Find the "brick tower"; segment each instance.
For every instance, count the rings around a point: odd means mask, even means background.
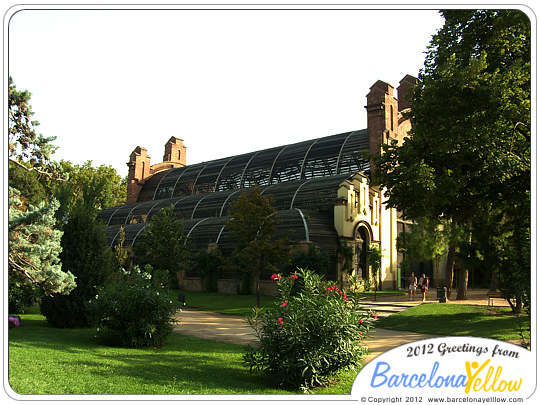
[[[377,156],[380,156],[383,144],[387,144],[395,138],[400,144],[411,128],[409,119],[403,116],[403,112],[410,108],[413,89],[418,84],[418,80],[412,76],[406,75],[401,81],[398,90],[398,99],[394,95],[394,89],[391,85],[379,80],[370,88],[370,92],[367,95],[367,106],[366,104],[368,127],[368,131],[370,139],[370,153]],[[372,171],[374,168],[373,161],[371,163]]]
[[[177,163],[182,166],[186,165],[186,148],[183,143],[183,140],[179,138],[172,136],[165,145],[165,150],[163,158],[163,162],[168,162]]]
[[[137,146],[131,154],[129,162],[127,163],[128,167],[127,197],[126,202],[129,203],[136,202],[139,193],[144,183],[144,179],[150,176],[150,156],[148,156],[146,148]]]
[[[414,89],[418,84],[418,79],[410,75],[406,75],[400,82],[400,84],[397,89],[398,91],[398,108],[400,112],[402,112],[407,109],[411,107],[411,102]]]
[[[382,150],[382,145],[390,142],[390,139],[396,138],[398,125],[398,101],[394,96],[394,89],[391,85],[379,80],[370,88],[370,92],[367,95],[367,103],[366,107],[367,112],[368,130],[370,141],[370,152],[372,155],[379,156]],[[374,167],[372,162],[370,167]]]
[[[146,148],[137,146],[131,154],[129,162],[127,164],[129,168],[128,173],[127,196],[126,203],[130,203],[137,202],[138,196],[147,178],[158,172],[178,167],[186,166],[186,148],[183,143],[182,139],[172,136],[165,145],[164,151],[163,162],[152,165],[150,165],[150,156],[148,156]]]

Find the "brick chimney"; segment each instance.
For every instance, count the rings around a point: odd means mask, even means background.
[[[370,88],[370,92],[367,95],[367,103],[366,107],[367,112],[368,130],[370,141],[370,153],[374,155],[380,155],[382,150],[381,146],[390,142],[390,139],[397,137],[398,123],[398,101],[394,96],[394,89],[391,85],[379,80]],[[374,168],[373,161],[371,163],[372,171]]]
[[[137,146],[131,154],[129,162],[127,163],[128,167],[128,173],[127,196],[126,203],[131,203],[136,202],[139,193],[144,183],[143,181],[150,176],[150,156],[148,156],[146,148]]]

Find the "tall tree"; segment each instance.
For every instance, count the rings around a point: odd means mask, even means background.
[[[38,193],[30,187],[38,184],[40,179],[60,179],[57,165],[50,158],[56,147],[52,144],[53,138],[46,138],[36,133],[35,128],[39,122],[32,120],[33,112],[30,105],[31,93],[25,90],[19,92],[10,76],[8,99],[8,124],[9,128],[8,153],[10,168],[8,245],[9,254],[8,256],[10,288],[16,288],[29,285],[38,288],[42,294],[67,293],[75,287],[75,280],[72,273],[63,271],[59,262],[59,255],[62,249],[59,241],[63,233],[55,228],[54,216],[59,205],[57,201],[43,189]],[[28,179],[20,178],[25,172],[29,175]]]
[[[105,183],[100,179],[93,179],[82,187],[81,195],[63,216],[61,225],[63,230],[61,259],[63,269],[71,271],[77,278],[77,287],[67,295],[54,294],[43,298],[41,304],[41,311],[51,324],[57,327],[91,327],[92,321],[87,305],[90,299],[96,296],[99,287],[103,285],[112,271],[113,260],[109,251],[105,231],[105,225],[96,218],[96,201],[101,194]]]
[[[61,168],[66,177],[69,181],[69,186],[73,201],[81,197],[84,186],[92,181],[98,181],[103,183],[99,193],[94,200],[95,208],[99,210],[112,206],[124,204],[126,199],[126,195],[127,179],[120,176],[112,166],[106,165],[94,166],[91,160],[87,160],[84,164],[80,165],[67,161],[60,161]]]
[[[419,84],[414,93],[410,114],[412,126],[410,135],[401,146],[393,143],[384,147],[384,154],[377,162],[376,179],[386,187],[390,205],[400,210],[409,218],[421,218],[442,219],[466,230],[464,242],[475,239],[474,224],[494,208],[502,210],[506,222],[515,224],[514,233],[525,232],[530,226],[530,21],[520,10],[446,10],[442,12],[446,23],[433,38],[428,49],[425,65],[419,76]],[[458,298],[466,298],[463,285],[458,285]],[[458,246],[451,244],[448,255],[451,259]],[[462,280],[466,280],[466,270],[463,266]],[[450,268],[454,261],[448,260]]]
[[[250,290],[251,282],[255,283],[256,304],[260,307],[260,275],[268,269],[277,269],[278,265],[287,263],[290,257],[290,250],[287,235],[278,236],[276,230],[278,220],[275,215],[276,210],[273,206],[271,199],[261,194],[261,190],[257,187],[253,187],[243,193],[230,207],[229,214],[233,218],[226,224],[226,229],[236,242],[234,250],[226,265],[227,268],[236,270],[246,275],[246,284]]]
[[[406,259],[418,261],[433,260],[437,262],[447,253],[447,248],[450,243],[447,230],[448,228],[444,226],[445,224],[438,221],[434,221],[427,218],[421,218],[416,220],[414,224],[409,225],[406,229],[397,236],[397,249],[404,253]]]
[[[191,257],[191,251],[184,228],[183,221],[175,216],[174,211],[174,206],[164,208],[152,216],[150,223],[139,237],[140,242],[135,245],[135,251],[139,263],[144,264],[150,264],[155,271],[167,272],[169,285],[174,289],[178,284],[178,271],[189,268]]]
[[[75,278],[71,272],[62,270],[59,256],[62,249],[60,241],[62,236],[62,232],[54,228],[55,222],[55,212],[58,206],[57,200],[47,204],[43,203],[37,206],[26,206],[21,203],[20,192],[13,188],[9,188],[9,226],[8,230],[9,246],[8,262],[10,283],[13,288],[31,285],[40,289],[42,294],[50,295],[54,293],[67,294],[75,287]]]
[[[9,80],[8,98],[9,102],[8,111],[8,122],[9,126],[8,135],[8,157],[10,163],[28,172],[35,171],[41,176],[61,179],[58,164],[51,160],[51,156],[57,148],[52,142],[57,138],[53,137],[45,137],[41,134],[37,134],[35,128],[39,125],[38,121],[32,119],[34,113],[30,104],[31,94],[28,90],[17,90],[13,80],[10,75]]]

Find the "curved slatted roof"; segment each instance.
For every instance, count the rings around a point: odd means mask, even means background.
[[[138,197],[139,202],[171,198],[250,187],[255,185],[264,186],[286,182],[359,172],[369,170],[369,162],[361,158],[361,151],[369,149],[369,139],[367,130],[344,133],[302,142],[196,164],[161,172],[147,179]]]
[[[117,207],[107,208],[98,214],[98,218],[109,226],[143,223],[149,221],[153,215],[163,208],[173,205],[176,216],[185,220],[212,217],[222,217],[227,215],[230,205],[241,195],[244,189],[233,189],[219,192],[199,194],[127,204]],[[320,210],[333,205],[339,185],[351,175],[347,174],[318,178],[314,178],[275,184],[261,187],[261,193],[266,196],[270,196],[277,211],[299,209]]]
[[[144,238],[144,231],[153,215],[161,209],[172,205],[176,216],[184,220],[184,227],[195,249],[205,249],[209,243],[218,243],[223,251],[232,250],[234,241],[224,228],[229,219],[228,212],[230,206],[242,193],[244,189],[258,185],[263,195],[270,196],[277,211],[275,215],[280,219],[278,231],[292,231],[291,240],[297,242],[306,240],[317,243],[322,249],[337,250],[339,243],[329,208],[333,206],[339,186],[353,174],[369,170],[369,162],[361,158],[361,152],[370,148],[367,130],[350,132],[230,157],[160,172],[147,179],[139,195],[138,202],[105,209],[97,216],[107,224],[106,233],[109,241],[113,246],[122,226],[126,235],[126,245],[133,245]]]
[[[277,233],[291,232],[290,239],[294,241],[309,241],[314,242],[323,249],[337,249],[339,245],[338,237],[333,225],[333,221],[328,216],[317,211],[297,209],[279,211],[275,214],[279,220],[277,228]],[[221,217],[209,217],[184,220],[185,233],[189,236],[191,245],[197,249],[206,249],[209,243],[218,243],[223,251],[231,251],[234,246],[234,241],[225,229],[225,224],[231,219],[230,215]],[[124,229],[126,246],[133,246],[144,238],[144,229],[149,223],[135,223],[127,225],[114,225],[106,228],[107,238],[112,247],[118,236],[122,226]]]

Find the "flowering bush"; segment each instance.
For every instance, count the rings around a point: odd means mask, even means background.
[[[90,301],[90,308],[97,327],[96,338],[106,345],[128,347],[141,347],[145,346],[156,347],[162,346],[165,339],[172,331],[175,320],[173,316],[177,310],[177,304],[172,298],[169,292],[161,283],[152,279],[150,266],[146,266],[143,272],[136,265],[132,272],[121,270],[118,281],[111,283],[100,289],[98,295]]]
[[[243,358],[252,370],[263,370],[279,385],[291,388],[309,389],[313,387],[327,384],[340,370],[358,365],[367,349],[361,342],[367,335],[371,325],[372,315],[361,310],[359,303],[355,296],[349,297],[334,284],[323,280],[321,276],[307,270],[299,269],[298,273],[284,278],[274,274],[272,278],[278,285],[278,299],[273,307],[268,309],[253,309],[247,320],[254,329],[260,341],[260,345],[247,347]],[[301,284],[300,290],[292,293]]]

